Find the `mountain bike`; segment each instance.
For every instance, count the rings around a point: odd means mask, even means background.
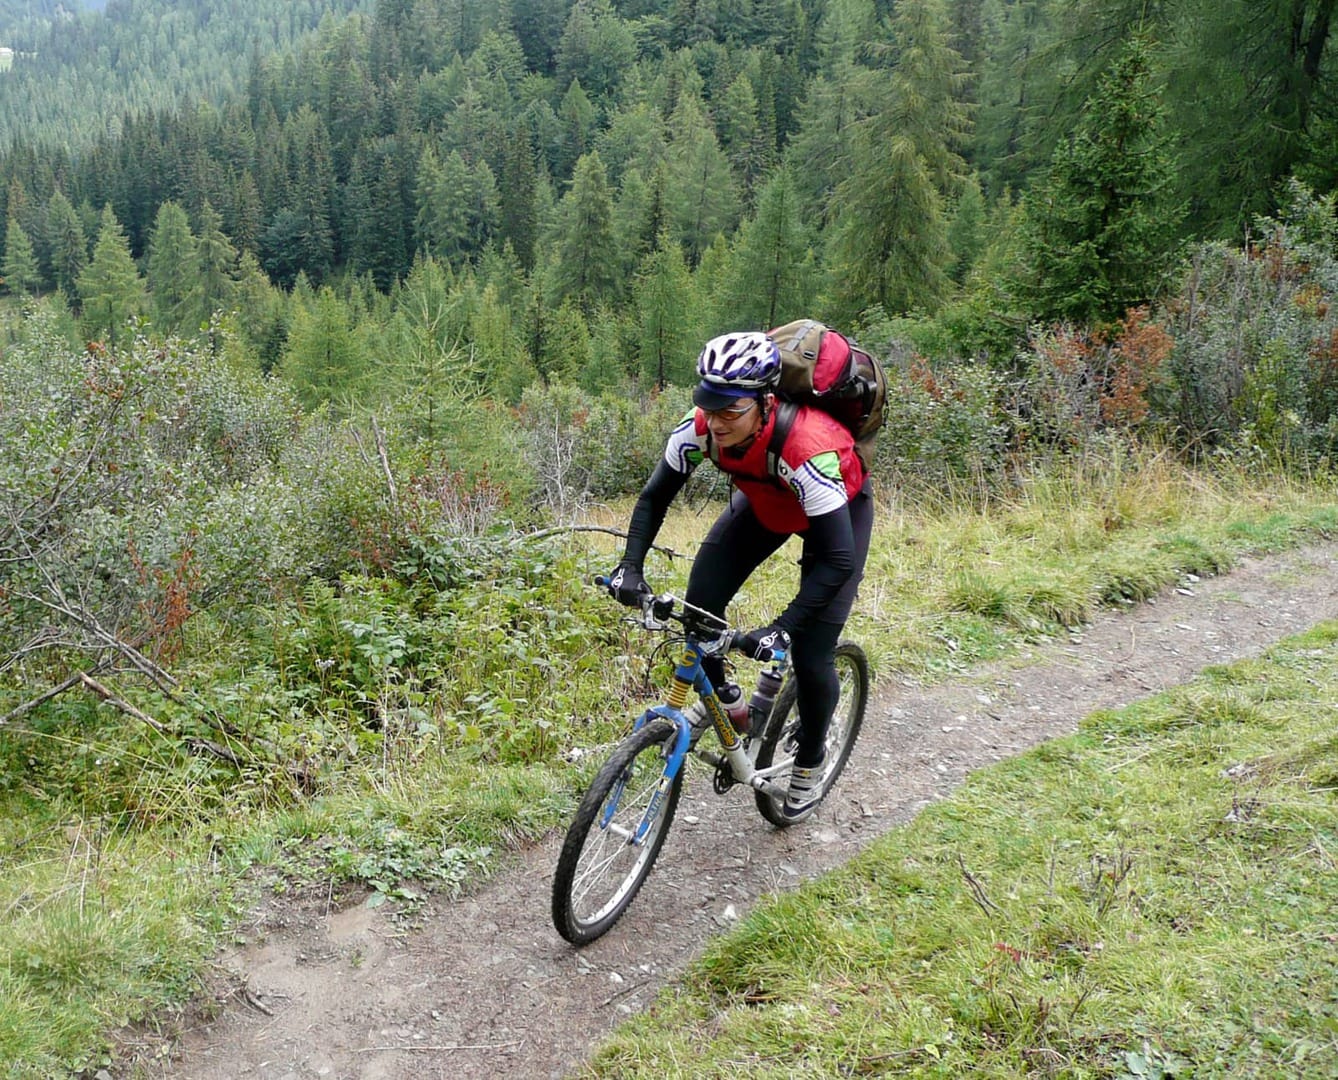
[[[759,813],[772,824],[782,828],[804,819],[783,816],[798,731],[797,690],[789,672],[789,655],[778,655],[759,676],[759,692],[753,695],[746,735],[735,729],[701,663],[703,657],[726,655],[742,637],[719,617],[670,594],[646,597],[639,620],[648,631],[669,633],[681,647],[665,702],[646,709],[589,785],[566,835],[553,881],[552,916],[557,932],[574,945],[586,945],[606,933],[626,911],[650,872],[663,845],[680,799],[686,758],[691,753],[714,767],[713,790],[721,795],[737,784],[752,788]],[[835,652],[841,693],[826,736],[826,757],[821,792],[824,798],[844,769],[861,728],[868,695],[870,667],[860,646],[843,640]],[[704,705],[705,719],[695,727],[686,706],[693,691]],[[706,727],[714,729],[719,751],[697,745]],[[778,685],[773,703],[760,688]]]

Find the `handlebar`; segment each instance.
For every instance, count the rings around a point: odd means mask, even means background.
[[[656,594],[647,592],[641,600],[641,622],[648,630],[666,629],[671,621],[681,625],[687,633],[697,639],[698,643],[707,654],[723,654],[736,647],[743,636],[743,632],[731,629],[725,621],[715,614],[672,594]],[[595,575],[591,582],[598,587],[607,589],[611,579],[605,575]]]

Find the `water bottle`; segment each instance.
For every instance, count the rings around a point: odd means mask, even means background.
[[[757,685],[748,704],[748,710],[753,721],[759,724],[764,723],[769,716],[782,683],[782,677],[775,669],[767,668],[759,673]]]
[[[749,727],[749,704],[744,698],[741,687],[732,682],[726,682],[718,689],[717,694],[723,709],[736,731],[742,734],[747,732]]]

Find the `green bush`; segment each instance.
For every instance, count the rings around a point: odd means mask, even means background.
[[[526,438],[522,449],[538,481],[537,498],[560,519],[568,520],[593,497],[609,498],[638,492],[661,457],[668,434],[692,406],[688,389],[675,386],[647,394],[606,392],[596,397],[569,385],[532,386],[523,397],[518,416]]]
[[[984,365],[967,363],[932,366],[917,358],[905,369],[889,369],[887,422],[877,441],[876,470],[933,489],[965,479],[986,487],[1003,472],[1008,431],[998,404],[1004,388],[1003,378]]]

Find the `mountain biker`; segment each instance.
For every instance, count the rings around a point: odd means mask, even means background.
[[[700,380],[692,395],[695,407],[669,435],[664,455],[643,488],[631,516],[623,558],[610,576],[609,593],[630,607],[651,591],[643,575],[643,563],[673,499],[693,471],[708,455],[734,482],[730,502],[709,530],[691,567],[685,600],[720,616],[751,573],[793,535],[803,536],[800,583],[796,596],[770,624],[745,634],[739,647],[754,660],[770,661],[773,649],[791,647],[800,723],[797,753],[782,814],[796,821],[814,809],[822,796],[826,732],[840,693],[834,653],[862,577],[872,529],[873,503],[871,484],[847,427],[818,409],[801,406],[782,449],[774,479],[767,468],[768,444],[776,418],[775,395],[782,367],[774,340],[760,332],[733,332],[711,339],[702,350],[696,366]],[[702,663],[714,687],[723,685],[723,660],[708,656]]]

